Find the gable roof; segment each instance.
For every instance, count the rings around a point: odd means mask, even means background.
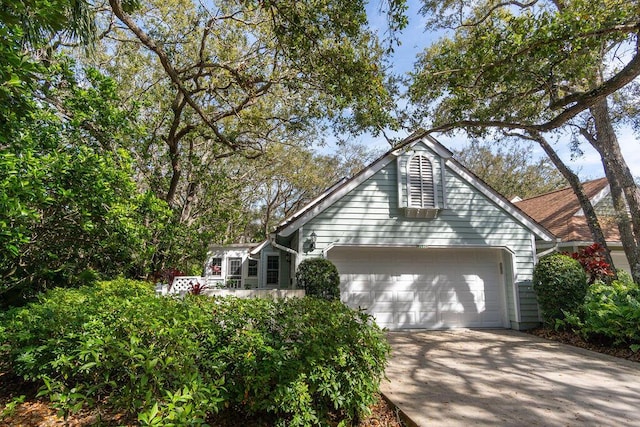
[[[555,191],[530,198],[514,203],[518,207],[539,223],[556,235],[563,241],[594,241],[577,197],[570,186]],[[586,195],[594,205],[609,193],[609,186],[606,177],[582,183]],[[607,241],[619,241],[620,237],[617,228],[613,222],[600,219],[600,224]]]
[[[377,159],[350,179],[341,181],[322,194],[300,210],[286,219],[276,228],[275,233],[284,237],[288,237],[305,224],[329,207],[335,202],[354,189],[419,142],[424,143],[446,161],[447,166],[513,217],[524,225],[540,238],[547,241],[555,240],[555,236],[508,200],[494,190],[487,184],[457,161],[452,158],[452,152],[432,137],[419,133],[415,133]]]

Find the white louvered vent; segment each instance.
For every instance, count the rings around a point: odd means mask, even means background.
[[[435,207],[435,189],[433,179],[433,168],[429,158],[419,155],[411,159],[408,170],[409,174],[408,179],[408,189],[409,207],[420,208],[431,208]]]

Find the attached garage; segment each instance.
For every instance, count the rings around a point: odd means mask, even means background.
[[[337,267],[341,277],[341,299],[352,308],[362,308],[374,316],[379,325],[390,329],[411,328],[443,329],[465,327],[484,328],[509,327],[506,310],[505,286],[502,271],[502,250],[492,248],[477,248],[433,249],[410,247],[367,247],[337,246],[328,251],[327,256]]]
[[[324,256],[336,265],[341,276],[341,298],[349,307],[366,309],[380,326],[392,329],[414,328],[437,329],[470,327],[475,328],[530,328],[539,324],[539,315],[531,278],[536,259],[535,249],[538,242],[555,242],[555,237],[458,163],[447,149],[429,136],[412,138],[391,150],[352,178],[340,182],[282,223],[269,238],[271,246],[282,251],[282,259],[291,264],[289,271],[294,272],[305,259]],[[296,287],[295,277],[289,277],[292,289]]]

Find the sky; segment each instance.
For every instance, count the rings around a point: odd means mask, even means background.
[[[396,48],[391,60],[394,73],[403,74],[411,71],[417,55],[441,35],[424,31],[424,20],[419,14],[419,0],[409,0],[409,25],[400,36],[401,45]],[[573,156],[569,148],[569,138],[565,137],[555,143],[554,147],[565,162],[583,181],[603,177],[604,173],[599,156],[586,142],[580,146],[584,155],[577,157]],[[640,140],[630,127],[623,127],[618,130],[618,139],[625,159],[634,177],[640,177]],[[380,32],[384,32],[386,27],[385,17],[377,12],[379,3],[374,0],[369,7],[369,17],[372,27]],[[391,147],[383,137],[374,137],[370,135],[362,135],[357,141],[386,151]],[[464,137],[448,138],[441,135],[434,135],[438,140],[450,149],[461,149],[469,142]],[[544,156],[542,150],[536,147],[533,152],[540,157]],[[407,135],[397,135],[402,137]]]

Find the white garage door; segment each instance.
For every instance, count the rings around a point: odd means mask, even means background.
[[[335,247],[328,252],[328,258],[337,266],[341,279],[341,298],[349,307],[364,308],[375,317],[378,324],[389,329],[414,328],[443,329],[461,327],[475,327],[484,328],[505,326],[504,288],[500,272],[500,251],[491,249],[444,249]]]

